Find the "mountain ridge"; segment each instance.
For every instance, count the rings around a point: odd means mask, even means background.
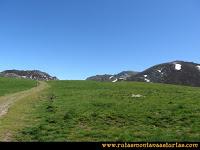
[[[97,75],[86,78],[86,80],[102,81],[107,81],[116,82],[120,80],[125,80],[132,75],[134,75],[140,72],[132,71],[123,71],[117,74],[112,75],[112,74]]]
[[[37,80],[58,80],[58,78],[54,76],[52,76],[45,72],[43,72],[39,70],[18,70],[14,69],[12,70],[7,70],[0,72],[0,77],[18,78],[26,79]]]
[[[183,85],[196,86],[200,86],[200,64],[198,64],[193,62],[189,62],[177,60],[171,62],[159,64],[151,67],[136,75],[128,78],[127,81],[139,81],[146,82],[161,83],[172,84]]]
[[[125,78],[116,77],[111,80],[104,80],[106,81],[117,82],[122,80],[125,81],[136,81],[140,82],[159,83],[172,84],[181,85],[196,86],[200,86],[200,64],[192,62],[183,61],[179,60],[175,60],[175,61],[158,64],[148,68],[141,72],[138,72],[134,74],[130,75]],[[97,79],[94,75],[93,78],[90,77],[86,79],[89,80],[93,79],[91,80],[102,81]],[[100,77],[102,76],[98,75],[96,76]]]

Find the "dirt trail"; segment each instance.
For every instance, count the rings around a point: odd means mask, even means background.
[[[0,97],[0,117],[1,117],[7,113],[10,106],[12,106],[12,104],[13,104],[17,101],[36,93],[41,91],[47,88],[48,86],[48,84],[47,83],[43,81],[39,81],[39,82],[38,86],[25,91],[18,92],[13,94],[9,94],[5,96]]]

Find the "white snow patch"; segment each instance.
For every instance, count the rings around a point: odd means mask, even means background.
[[[145,97],[143,95],[139,94],[132,94],[131,98],[132,97],[136,98]]]
[[[26,76],[22,76],[22,78],[28,78]]]
[[[117,82],[119,80],[117,79],[116,79],[111,82]]]
[[[182,65],[180,64],[175,64],[175,69],[177,70],[181,70]]]
[[[150,80],[146,78],[144,79],[146,82],[150,82]]]
[[[147,77],[147,75],[144,75],[144,77]]]
[[[110,76],[109,79],[111,79],[115,76]]]
[[[200,71],[200,65],[199,65],[197,66],[196,66],[199,71]]]
[[[163,71],[160,70],[156,70],[160,73]]]

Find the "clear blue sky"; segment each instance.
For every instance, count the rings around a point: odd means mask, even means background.
[[[176,60],[182,60],[200,63],[200,0],[0,0],[0,71],[7,69],[38,69],[49,73],[56,76],[61,79],[84,79],[91,75],[108,73],[112,74],[125,70],[132,70],[141,71],[155,64]]]

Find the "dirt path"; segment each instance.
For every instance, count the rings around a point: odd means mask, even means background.
[[[48,86],[48,84],[47,83],[43,81],[39,81],[39,85],[38,86],[25,91],[18,92],[13,94],[9,94],[5,96],[0,97],[0,117],[1,117],[7,113],[10,106],[12,106],[12,104],[13,104],[17,101],[36,93],[41,91],[47,88]]]

